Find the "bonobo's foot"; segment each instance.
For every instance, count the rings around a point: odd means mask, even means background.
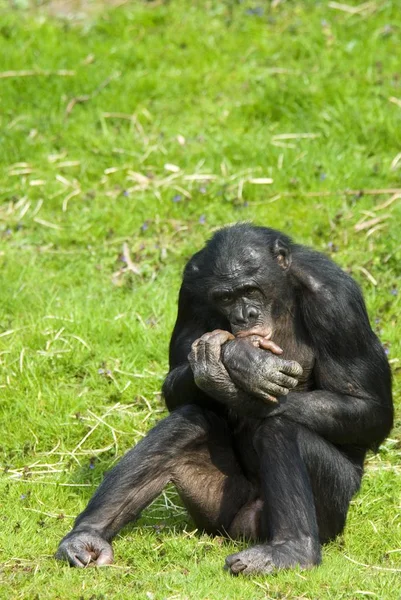
[[[101,566],[107,565],[113,563],[113,551],[111,545],[97,533],[88,529],[86,530],[72,531],[63,538],[55,555],[56,559],[68,561],[70,565],[74,567]]]
[[[313,551],[311,540],[307,538],[304,540],[293,540],[279,544],[271,544],[257,545],[235,554],[229,555],[226,559],[226,564],[225,568],[235,575],[242,574],[269,574],[281,569],[287,569],[299,566],[304,569],[310,568],[320,563],[320,548],[316,547]]]

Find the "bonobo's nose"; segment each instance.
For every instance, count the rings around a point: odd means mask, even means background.
[[[247,306],[245,309],[246,320],[250,323],[253,323],[258,320],[259,316],[259,312],[256,307],[252,306]]]
[[[250,306],[243,306],[238,308],[231,314],[231,318],[230,320],[232,325],[237,326],[248,328],[256,324],[260,316],[259,312],[256,307]]]

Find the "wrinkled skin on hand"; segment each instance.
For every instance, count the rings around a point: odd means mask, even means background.
[[[194,377],[194,381],[199,388],[211,396],[218,399],[222,397],[226,398],[236,393],[236,388],[229,376],[226,369],[221,360],[221,347],[229,340],[234,340],[233,334],[222,330],[214,330],[214,331],[206,333],[193,343],[188,358]]]
[[[235,338],[227,342],[222,349],[222,361],[232,382],[244,391],[265,401],[275,402],[278,397],[286,395],[298,385],[298,379],[302,373],[302,367],[295,361],[285,360],[276,355],[281,349],[271,341],[257,336]]]
[[[97,533],[89,529],[87,530],[74,530],[66,536],[62,540],[55,556],[59,560],[66,560],[71,566],[82,568],[90,566],[104,566],[113,563],[113,551],[111,545]]]
[[[217,330],[207,333],[193,343],[191,351],[188,357],[194,376],[194,380],[198,387],[215,398],[234,396],[240,390],[267,402],[277,402],[276,398],[286,394],[298,384],[298,378],[302,373],[302,367],[296,362],[282,359],[276,354],[281,354],[282,350],[267,337],[240,334],[236,339],[231,333],[221,330]]]

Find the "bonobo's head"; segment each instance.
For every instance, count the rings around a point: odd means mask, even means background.
[[[274,322],[289,303],[291,288],[288,284],[287,270],[290,265],[290,238],[279,232],[269,228],[257,227],[247,224],[238,224],[220,230],[211,238],[204,249],[197,253],[187,265],[184,276],[184,286],[193,297],[197,305],[219,314],[224,317],[233,334],[248,334],[253,333],[264,336],[274,333]]]

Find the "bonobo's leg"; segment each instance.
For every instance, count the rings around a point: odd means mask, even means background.
[[[175,484],[198,524],[211,532],[227,529],[240,507],[250,499],[250,485],[242,474],[229,445],[229,435],[222,420],[212,413],[191,404],[176,410],[152,429],[106,476],[83,512],[78,516],[73,529],[61,542],[56,557],[67,560],[73,566],[83,567],[92,562],[98,565],[109,564],[113,559],[110,541],[125,524],[138,518],[141,511],[159,495],[169,481]]]
[[[344,528],[349,505],[353,496],[359,489],[363,472],[363,466],[366,450],[349,450],[347,456],[329,442],[307,429],[300,426],[297,437],[301,454],[308,470],[313,492],[320,540],[322,544],[334,539]]]
[[[256,491],[246,478],[237,460],[232,447],[232,438],[225,421],[211,413],[206,413],[208,417],[208,429],[206,438],[200,439],[197,443],[191,444],[172,466],[171,475],[171,480],[175,485],[182,499],[198,528],[212,534],[218,533],[256,538],[259,534],[257,517],[259,513],[256,509]],[[237,515],[241,514],[240,524],[236,524],[232,527],[234,521],[238,521]],[[239,510],[244,507],[244,511]]]
[[[254,443],[260,460],[263,507],[261,518],[262,536],[270,542],[247,549],[227,557],[226,564],[233,574],[270,573],[278,569],[290,568],[297,565],[306,568],[319,564],[321,559],[320,543],[337,535],[343,528],[350,500],[359,487],[361,476],[361,467],[352,462],[335,447],[312,432],[282,417],[273,417],[264,421],[255,434]]]

